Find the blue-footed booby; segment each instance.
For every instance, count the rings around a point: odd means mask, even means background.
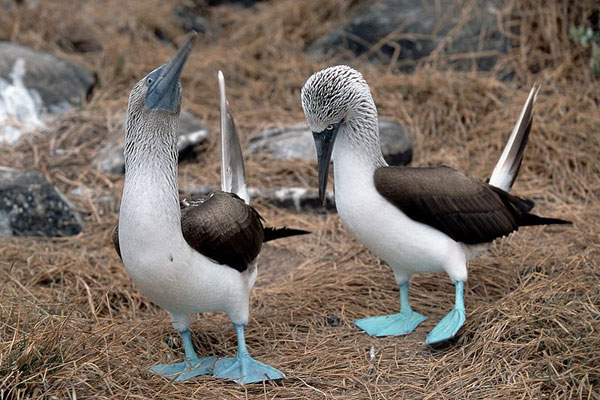
[[[531,213],[533,202],[508,193],[517,175],[532,124],[533,109],[539,86],[533,87],[501,157],[488,183],[467,176],[447,166],[417,168],[388,166],[381,155],[377,110],[367,83],[359,72],[347,66],[334,66],[315,73],[306,81],[301,94],[303,110],[314,137],[318,156],[318,178],[321,201],[325,195],[330,159],[334,164],[334,183],[336,207],[345,228],[374,253],[391,266],[400,289],[400,313],[357,320],[355,325],[373,336],[403,335],[412,332],[426,317],[412,310],[409,303],[408,284],[412,274],[422,272],[446,272],[456,287],[455,306],[427,336],[426,343],[431,344],[442,342],[454,337],[465,320],[463,292],[467,276],[467,262],[496,238],[510,234],[521,226],[569,223],[560,219],[539,217]]]
[[[158,365],[152,368],[153,372],[182,381],[202,374],[212,374],[216,377],[233,379],[240,384],[284,378],[284,374],[276,369],[252,359],[247,351],[244,336],[244,327],[249,321],[249,297],[257,275],[257,258],[263,242],[309,232],[284,228],[265,228],[257,211],[248,204],[241,147],[225,97],[223,76],[219,72],[219,81],[222,123],[222,189],[204,197],[179,200],[177,178],[177,126],[181,103],[181,89],[180,76],[196,35],[192,33],[170,62],[154,70],[134,85],[129,98],[125,145],[125,180],[118,225],[113,234],[115,247],[137,288],[152,301],[169,312],[174,329],[181,334],[185,355],[185,362]],[[238,340],[237,356],[218,360],[214,357],[197,357],[189,330],[191,312],[222,311],[228,314],[234,325]]]

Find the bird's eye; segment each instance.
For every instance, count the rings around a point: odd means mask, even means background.
[[[334,125],[330,124],[326,127],[327,132],[328,131],[332,131],[334,129]]]
[[[152,77],[148,77],[146,83],[148,84],[146,85],[151,85],[153,82],[154,81]]]

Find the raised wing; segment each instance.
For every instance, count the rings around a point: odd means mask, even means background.
[[[449,167],[416,168],[400,167],[379,167],[375,173],[375,185],[379,193],[412,219],[438,229],[457,241],[469,244],[486,243],[517,230],[520,225],[529,225],[534,224],[530,219],[536,216],[527,213],[533,208],[533,202],[520,199],[481,181],[469,177]]]
[[[524,150],[527,144],[529,134],[532,126],[534,106],[540,86],[535,83],[531,90],[523,108],[500,158],[495,167],[489,181],[489,184],[505,191],[509,192],[518,174],[522,162]]]
[[[225,192],[229,192],[234,193],[244,200],[249,205],[249,197],[246,184],[244,164],[241,146],[237,133],[233,117],[229,110],[225,90],[225,83],[223,74],[219,70],[218,75],[220,98],[221,132],[221,149],[222,153],[221,168],[221,189]]]

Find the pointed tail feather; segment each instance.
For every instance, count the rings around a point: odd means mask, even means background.
[[[280,228],[264,227],[264,238],[263,242],[266,242],[282,238],[299,235],[304,235],[312,232],[298,229],[293,229],[285,227]]]
[[[527,144],[528,138],[532,125],[534,105],[540,88],[539,84],[535,84],[531,90],[519,117],[500,158],[495,167],[488,183],[505,191],[509,192],[518,174],[523,157],[524,150]]]
[[[218,71],[218,77],[220,97],[221,135],[221,150],[222,154],[221,165],[221,189],[225,192],[234,193],[244,200],[249,205],[249,196],[246,183],[243,156],[233,117],[229,110],[227,98],[226,98],[224,77],[221,71]]]
[[[526,214],[519,222],[519,226],[530,226],[539,225],[562,224],[572,224],[572,222],[570,221],[554,218],[543,217],[532,214]]]

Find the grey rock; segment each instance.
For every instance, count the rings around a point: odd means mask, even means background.
[[[468,14],[468,21],[458,28],[462,13],[469,4],[469,0],[443,0],[439,2],[427,2],[420,0],[384,0],[374,3],[370,3],[357,12],[357,16],[348,24],[321,38],[308,48],[309,54],[317,59],[331,52],[338,53],[349,50],[355,55],[361,55],[380,45],[382,46],[370,56],[382,55],[388,60],[396,53],[399,67],[407,71],[413,70],[417,60],[429,55],[442,43],[444,55],[468,54],[481,51],[506,53],[509,48],[509,40],[499,31],[497,17],[505,0],[487,0],[476,2],[473,8]],[[476,59],[478,70],[490,70],[495,65],[496,56],[491,53]],[[470,70],[472,64],[470,59],[455,57],[448,63],[458,70]],[[452,32],[456,27],[458,32]]]
[[[111,213],[119,213],[120,197],[112,190],[108,190],[97,187],[89,187],[82,185],[74,188],[69,193],[71,197],[83,202],[93,202],[95,206],[95,211],[101,216]]]
[[[23,134],[46,127],[44,121],[71,108],[79,106],[91,91],[95,82],[94,75],[71,62],[43,52],[38,52],[26,47],[14,45],[10,43],[0,42],[0,143],[11,145],[17,142]]]
[[[298,212],[303,211],[310,211],[335,210],[335,200],[333,192],[327,192],[325,199],[326,204],[323,207],[318,195],[318,190],[314,189],[300,188],[290,188],[268,189],[254,188],[250,187],[248,191],[250,197],[253,198],[266,200],[271,204],[278,207],[293,210]]]
[[[299,212],[308,211],[322,211],[326,210],[331,211],[335,210],[335,201],[333,192],[326,192],[326,203],[324,207],[318,197],[318,190],[303,188],[290,188],[269,189],[249,187],[248,192],[252,201],[257,200],[265,201],[277,207],[283,208]],[[192,191],[192,196],[204,196],[218,189],[212,186],[202,186]]]
[[[126,117],[120,116],[121,123],[109,137],[107,143],[97,156],[94,161],[96,168],[104,172],[116,174],[123,174],[125,171],[125,164],[123,152],[124,146],[124,125]],[[179,136],[177,144],[180,160],[191,151],[194,146],[203,142],[208,137],[208,130],[202,125],[201,121],[185,110],[182,110],[180,115],[178,132]]]
[[[379,128],[381,147],[384,158],[389,165],[408,165],[412,160],[412,144],[410,138],[406,133],[404,127],[395,121],[383,119],[384,120],[379,120]]]
[[[248,150],[252,153],[261,153],[265,152],[278,159],[293,159],[316,160],[316,152],[311,131],[306,123],[298,123],[283,127],[277,127],[264,130],[253,136],[249,139],[249,143]]]
[[[267,129],[251,137],[249,141],[249,152],[254,153],[266,153],[278,159],[301,159],[311,161],[316,161],[316,151],[313,139],[312,133],[306,123],[297,123],[286,127]],[[412,159],[412,144],[402,125],[392,120],[382,119],[379,122],[380,137],[383,156],[390,165],[408,165]]]
[[[46,113],[54,115],[74,107],[80,106],[92,89],[96,81],[94,74],[81,68],[72,62],[52,55],[48,53],[40,52],[27,47],[15,45],[7,42],[0,42],[0,78],[10,82],[16,60],[24,60],[25,73],[23,79],[23,84],[28,90],[37,92],[41,99]]]
[[[45,236],[50,237],[75,235],[82,231],[83,227],[81,216],[73,207],[67,199],[38,172],[32,171],[26,171],[0,166],[0,236]]]

